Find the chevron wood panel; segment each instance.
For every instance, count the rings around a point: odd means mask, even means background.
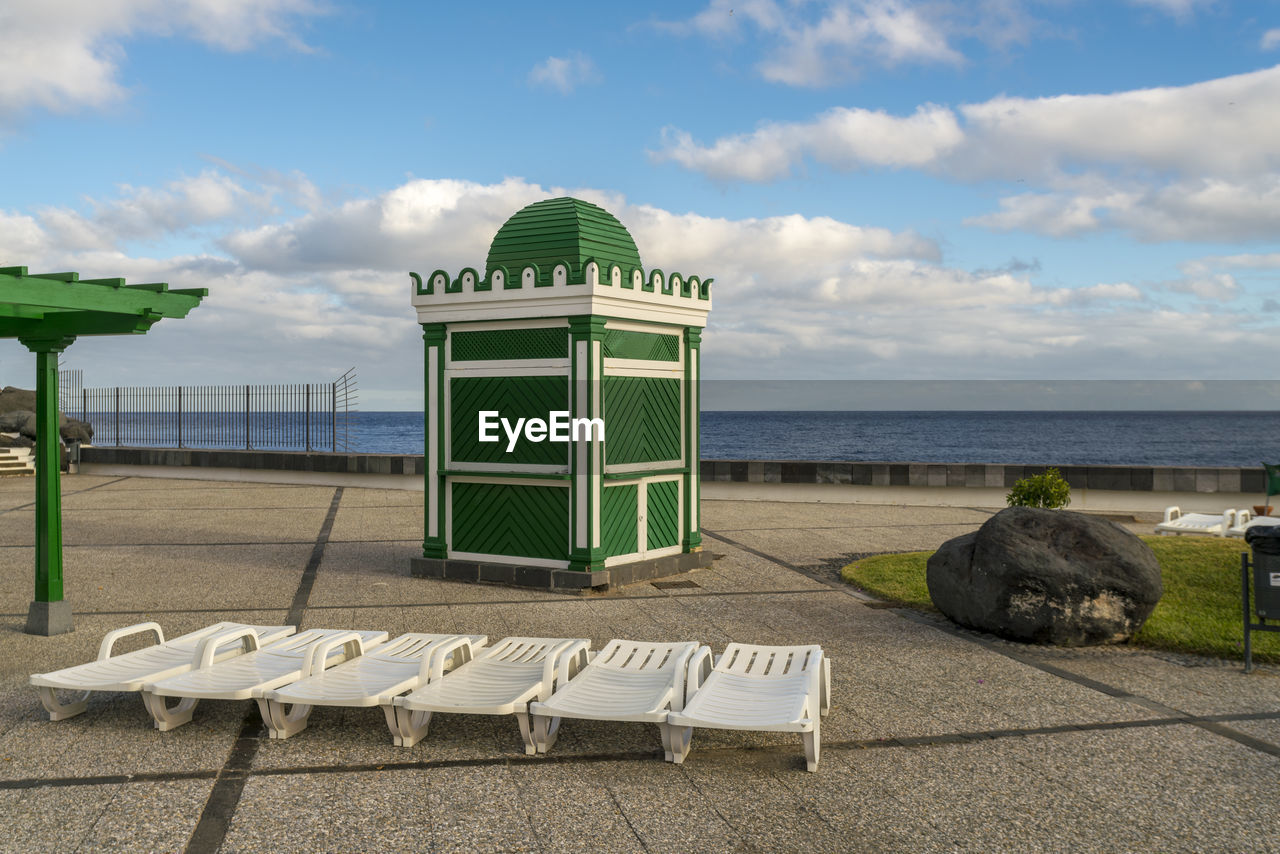
[[[452,460],[463,462],[567,465],[570,443],[529,442],[522,437],[510,454],[506,452],[508,441],[500,425],[494,432],[499,438],[498,442],[486,443],[478,442],[478,413],[482,410],[497,410],[514,425],[516,419],[536,417],[546,420],[551,411],[568,410],[568,378],[559,376],[525,376],[521,377],[453,377],[450,384]]]
[[[675,481],[650,482],[647,486],[647,548],[651,550],[677,545],[679,541],[679,483]]]
[[[632,484],[604,488],[601,509],[601,544],[607,556],[635,553],[639,551],[638,540],[638,485]]]
[[[606,463],[615,465],[644,462],[670,461],[679,462],[681,448],[680,395],[680,380],[672,378],[605,376],[604,381],[604,417],[606,428]]]
[[[451,549],[455,551],[550,559],[567,559],[569,532],[569,488],[464,482],[452,484],[452,528]]]
[[[451,358],[456,361],[535,359],[568,358],[568,329],[563,327],[469,331],[459,331],[451,333]]]

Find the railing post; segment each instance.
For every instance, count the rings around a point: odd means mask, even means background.
[[[311,384],[307,383],[305,387],[305,445],[307,453],[311,451],[310,417],[311,413]]]
[[[183,386],[177,387],[177,446],[180,450],[183,446],[182,424],[183,408]]]
[[[335,380],[331,385],[331,430],[332,450],[335,454],[337,450],[336,421],[337,404],[336,393],[337,384]]]
[[[246,384],[245,389],[245,446],[246,450],[251,450],[250,433],[250,385]]]
[[[117,447],[121,446],[120,421],[120,387],[115,387],[115,407],[114,428]]]

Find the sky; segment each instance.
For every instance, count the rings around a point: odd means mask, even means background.
[[[704,377],[717,380],[976,381],[1185,381],[1188,389],[1219,380],[1270,380],[1280,359],[1280,8],[1279,0],[717,0],[689,3],[435,4],[333,0],[5,0],[0,18],[0,265],[210,289],[186,320],[163,320],[146,335],[78,340],[62,358],[92,386],[327,381],[355,366],[364,409],[420,409],[422,352],[407,272],[482,266],[490,239],[507,217],[528,203],[566,193],[605,206],[632,232],[645,266],[716,279],[703,349]],[[30,385],[35,361],[16,341],[0,341],[0,384]],[[1124,404],[1124,395],[1097,393],[1097,408]]]

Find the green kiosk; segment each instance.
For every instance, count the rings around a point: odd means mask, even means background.
[[[425,373],[425,531],[423,557],[411,560],[413,575],[556,589],[608,587],[680,573],[709,563],[699,535],[699,343],[710,307],[710,280],[644,268],[632,236],[614,216],[598,206],[570,197],[535,202],[514,214],[495,234],[482,273],[468,267],[455,276],[439,269],[424,280],[415,272],[412,302],[423,330]]]

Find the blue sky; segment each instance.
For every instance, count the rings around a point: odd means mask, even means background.
[[[705,352],[707,377],[727,379],[1270,379],[1280,351],[1280,3],[1231,0],[987,0],[976,2],[732,0],[683,4],[454,4],[314,2],[310,0],[14,0],[0,9],[8,49],[0,57],[0,264],[209,287],[208,300],[184,322],[165,321],[144,338],[81,340],[63,358],[92,385],[324,380],[355,364],[367,409],[419,406],[420,349],[405,272],[481,265],[492,233],[517,208],[543,197],[568,193],[605,205],[633,232],[646,265],[717,278]],[[29,357],[15,342],[0,344],[0,383],[27,383]]]

